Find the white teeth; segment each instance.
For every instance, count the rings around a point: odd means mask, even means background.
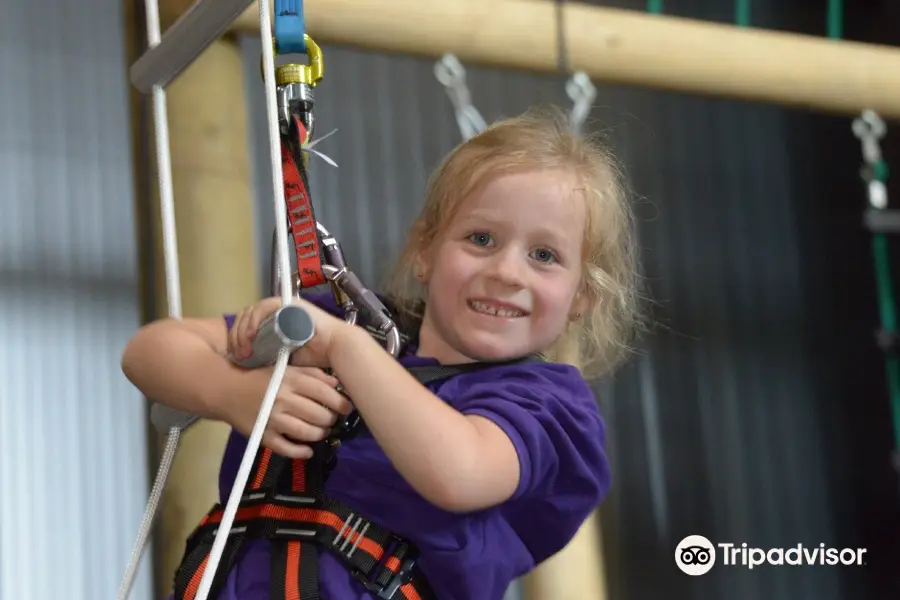
[[[470,301],[469,306],[476,311],[485,314],[508,318],[515,318],[524,316],[523,312],[516,310],[496,307],[483,302],[475,301]]]

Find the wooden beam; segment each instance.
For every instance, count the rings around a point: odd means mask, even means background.
[[[868,107],[888,119],[900,117],[900,48],[833,40],[822,37],[755,29],[576,3],[564,3],[564,30],[570,68],[584,70],[598,83],[624,84],[686,93],[778,104],[820,112],[853,115]],[[307,30],[318,43],[345,45],[376,52],[395,53],[434,58],[451,51],[465,63],[546,73],[557,73],[556,6],[551,0],[304,0]],[[233,25],[232,31],[258,34],[258,6],[255,2]],[[187,8],[191,3],[186,0],[174,0]]]

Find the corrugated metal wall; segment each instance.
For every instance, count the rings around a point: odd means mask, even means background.
[[[114,0],[86,0],[67,3],[5,2],[0,9],[0,598],[7,600],[91,600],[114,597],[148,497],[144,402],[119,371],[121,349],[140,322],[132,201],[132,171],[121,2]],[[131,598],[150,598],[149,568],[142,569]]]
[[[882,598],[896,579],[897,541],[878,529],[897,522],[896,478],[890,467],[890,432],[880,359],[870,336],[876,326],[868,238],[858,225],[864,198],[856,176],[861,155],[847,118],[807,114],[799,110],[604,85],[599,87],[593,127],[607,127],[633,184],[654,328],[631,364],[613,379],[598,383],[599,398],[610,424],[610,450],[616,473],[615,487],[605,507],[604,527],[613,599],[620,600],[651,598],[708,599]],[[318,137],[337,127],[338,132],[318,147],[340,163],[336,170],[316,160],[311,180],[319,218],[342,240],[349,263],[366,281],[377,285],[400,246],[403,232],[419,208],[426,174],[459,139],[450,104],[432,72],[432,62],[325,47],[327,78],[317,90]],[[797,546],[869,547],[868,568],[715,569],[704,577],[685,577],[674,565],[675,546],[688,534],[764,548]],[[469,80],[476,105],[488,120],[519,112],[535,102],[568,104],[563,79],[469,67]],[[267,261],[273,223],[257,40],[245,40],[251,118],[256,146],[260,261]],[[786,3],[769,0],[752,3],[754,25],[824,35],[825,3]],[[709,0],[665,2],[669,14],[726,22],[734,19],[732,4]],[[867,24],[849,12],[847,35]],[[643,10],[647,4],[634,0],[603,3]]]

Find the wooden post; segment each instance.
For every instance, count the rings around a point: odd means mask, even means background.
[[[565,40],[571,69],[582,69],[598,83],[612,83],[793,106],[816,111],[853,115],[869,107],[888,119],[900,117],[900,48],[847,41],[834,41],[821,37],[726,25],[567,1],[563,4]],[[436,58],[450,51],[465,63],[554,74],[558,71],[556,5],[553,0],[440,0],[304,0],[306,28],[319,44],[340,44],[369,50]],[[258,7],[255,2],[235,23],[233,30],[258,33]],[[189,0],[173,0],[184,10],[193,3]]]
[[[215,316],[238,309],[260,298],[254,230],[254,201],[249,154],[243,65],[240,49],[229,35],[214,42],[167,90],[169,128],[182,296],[183,316]],[[156,581],[160,595],[171,593],[175,569],[183,556],[185,540],[218,497],[218,473],[228,427],[221,423],[199,421],[183,434],[160,506],[156,541]],[[150,148],[139,155],[143,160],[136,165],[142,179],[149,180],[152,189],[141,194],[151,206],[143,211],[150,222],[140,226],[152,229],[155,255],[152,275],[156,309],[148,318],[167,317],[167,308],[152,120],[152,104],[148,96],[142,103],[147,114],[142,116]],[[160,10],[163,32],[179,13],[167,2],[161,2]],[[157,460],[150,467],[155,472],[165,439],[161,434],[158,438]],[[139,31],[141,51],[146,48],[146,31]]]
[[[608,596],[603,551],[600,530],[599,512],[595,512],[585,523],[568,546],[545,562],[523,579],[523,595],[526,600],[605,600]]]

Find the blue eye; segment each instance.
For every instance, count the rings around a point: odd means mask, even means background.
[[[479,232],[470,235],[468,239],[475,244],[481,246],[488,246],[492,242],[492,238],[489,233]]]
[[[540,262],[552,262],[556,260],[554,253],[550,250],[545,248],[541,248],[536,250],[531,253],[532,257]]]

